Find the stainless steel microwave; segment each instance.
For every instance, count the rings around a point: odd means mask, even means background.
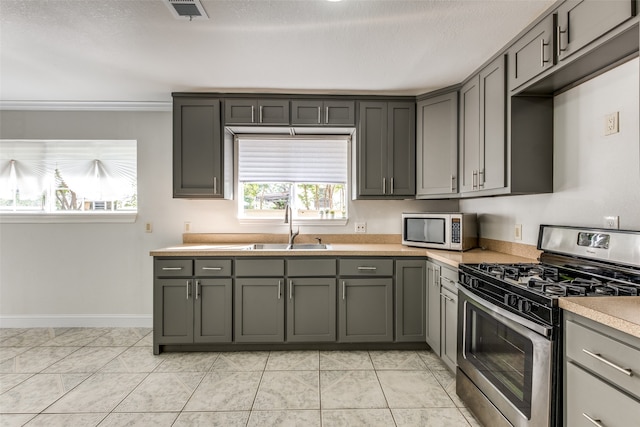
[[[402,245],[439,249],[463,251],[476,247],[478,243],[477,228],[477,215],[466,213],[402,213]]]

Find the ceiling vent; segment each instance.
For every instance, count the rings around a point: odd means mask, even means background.
[[[201,0],[163,0],[170,10],[176,19],[189,20],[207,20],[209,18],[200,1]]]

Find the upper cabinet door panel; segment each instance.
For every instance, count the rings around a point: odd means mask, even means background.
[[[553,15],[550,15],[534,27],[515,43],[509,50],[509,86],[510,90],[514,90],[546,70],[553,66],[554,58]]]
[[[257,101],[249,99],[225,99],[225,125],[234,124],[234,125],[243,124],[253,124],[256,122],[257,106]]]
[[[258,100],[258,113],[257,122],[258,124],[281,125],[289,125],[290,122],[289,117],[289,99],[271,99],[269,100]]]
[[[387,137],[388,129],[387,102],[359,102],[360,113],[358,149],[358,194],[363,196],[372,195],[377,196],[385,194],[387,185],[386,181],[388,173],[388,152]]]
[[[355,101],[331,100],[333,101],[324,101],[324,125],[347,126],[355,126]]]
[[[232,99],[225,99],[225,125],[259,124],[280,125],[289,125],[289,100],[275,99]]]
[[[291,100],[291,107],[292,111],[291,118],[291,125],[298,125],[323,126],[329,125],[334,126],[355,126],[355,102],[344,100]]]
[[[480,125],[480,97],[479,78],[477,75],[462,87],[460,93],[460,147],[459,186],[460,192],[477,191],[479,161]]]
[[[402,195],[411,196],[415,195],[415,103],[394,102],[388,104],[389,114],[388,121],[389,143],[388,154],[392,168],[390,175],[388,186],[390,195]]]
[[[558,24],[556,29],[557,47],[557,54],[560,61],[565,59],[594,40],[636,15],[636,0],[599,1],[583,0],[570,0],[559,7],[557,14]]]
[[[291,100],[291,125],[322,125],[322,108],[323,104],[321,100]]]
[[[480,130],[481,134],[480,143],[480,169],[478,175],[478,188],[484,190],[502,188],[506,186],[506,97],[505,70],[505,57],[502,55],[480,72],[480,99],[482,103],[480,110]]]

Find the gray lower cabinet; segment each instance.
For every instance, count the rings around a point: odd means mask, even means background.
[[[338,325],[340,342],[393,342],[393,278],[340,278]]]
[[[426,310],[426,262],[423,258],[422,260],[396,260],[395,265],[395,340],[399,342],[425,342]]]
[[[395,102],[361,101],[358,105],[358,114],[357,171],[356,198],[374,199],[387,198],[404,198],[415,195],[415,102]]]
[[[290,278],[288,282],[287,321],[287,342],[336,342],[336,278]]]
[[[232,341],[232,278],[219,279],[209,278],[195,278],[194,302],[195,306],[194,317],[194,343],[214,343],[218,342],[227,343]]]
[[[351,100],[313,100],[295,99],[291,101],[291,124],[295,126],[307,125],[312,126],[355,126],[355,102]]]
[[[193,279],[189,278],[177,279],[162,279],[154,279],[154,316],[153,320],[154,328],[154,353],[159,354],[159,344],[182,344],[193,343],[194,331],[194,306],[192,296]]]
[[[285,330],[285,323],[284,308],[285,298],[284,259],[236,259],[236,268],[235,291],[234,338],[236,342],[284,342]]]
[[[220,99],[178,97],[174,97],[173,104],[173,198],[231,198],[231,188],[224,183],[225,169],[232,167],[227,160],[229,156],[225,157],[225,145],[222,141],[222,134],[220,106]]]
[[[457,280],[457,271],[427,260],[427,291],[426,342],[451,370],[455,371],[457,363],[457,290],[456,286]]]
[[[591,426],[624,427],[638,424],[640,415],[640,339],[609,327],[569,312],[564,312],[564,388],[565,414],[564,425],[573,426]]]
[[[416,199],[451,197],[458,192],[458,91],[417,102],[416,143]]]

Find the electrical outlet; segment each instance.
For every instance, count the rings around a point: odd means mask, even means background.
[[[514,230],[514,240],[522,240],[522,224],[516,224]]]
[[[153,229],[153,226],[151,222],[147,222],[146,224],[145,222],[145,232],[148,233],[152,233]]]
[[[185,233],[189,233],[191,230],[191,222],[187,222],[189,221],[185,222],[184,223],[184,231]]]
[[[355,223],[355,232],[358,233],[366,233],[366,222],[362,223]]]
[[[617,133],[619,132],[619,112],[609,114],[605,115],[605,136]]]
[[[603,223],[605,228],[615,229],[619,229],[619,216],[605,216],[603,219]]]

